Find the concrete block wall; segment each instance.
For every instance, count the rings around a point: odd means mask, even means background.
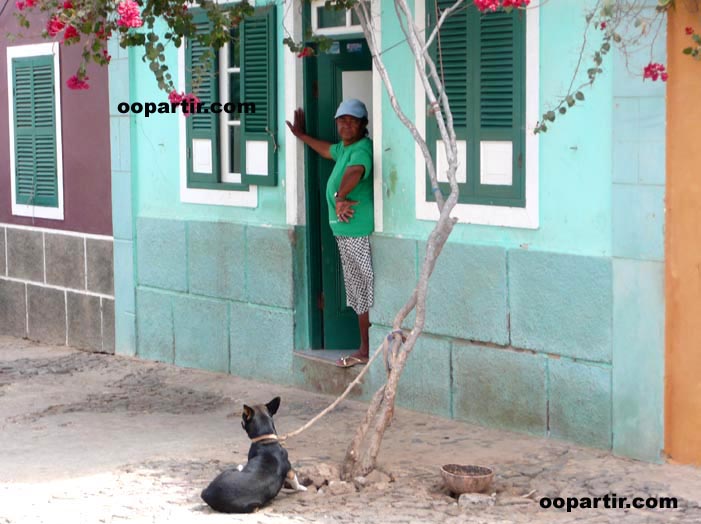
[[[609,450],[613,442],[612,351],[613,278],[611,258],[578,256],[497,247],[448,244],[441,255],[430,285],[425,334],[420,340],[400,382],[398,402],[401,406],[483,425],[572,441]],[[424,247],[422,242],[375,235],[372,240],[377,289],[375,305],[371,312],[371,347],[376,347],[391,330],[389,325],[398,308],[408,296],[412,279],[407,277],[418,272]],[[362,398],[368,398],[384,379],[383,363],[376,363],[370,371]]]
[[[52,344],[67,345],[98,352],[114,353],[114,320],[113,243],[111,238],[5,224],[0,227],[0,334],[28,338]]]
[[[241,224],[199,221],[184,221],[142,217],[137,220],[136,251],[137,286],[136,297],[137,355],[144,358],[279,383],[292,384],[292,356],[295,340],[294,282],[296,233],[294,229],[250,226]]]

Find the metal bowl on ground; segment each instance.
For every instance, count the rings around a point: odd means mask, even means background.
[[[447,464],[441,467],[441,474],[445,486],[452,492],[458,495],[465,493],[476,492],[481,492],[485,490],[492,484],[494,476],[494,471],[490,468],[484,466],[472,465]]]

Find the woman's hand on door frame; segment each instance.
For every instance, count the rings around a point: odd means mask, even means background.
[[[286,121],[287,126],[295,137],[300,138],[306,134],[306,125],[304,111],[302,108],[299,108],[294,111],[293,123]]]

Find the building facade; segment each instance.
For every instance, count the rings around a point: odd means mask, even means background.
[[[443,44],[447,89],[454,106],[461,159],[461,199],[454,212],[459,221],[441,255],[430,288],[426,327],[400,383],[399,405],[483,425],[573,441],[649,461],[665,460],[665,434],[669,443],[670,395],[665,396],[665,322],[671,323],[665,304],[665,197],[669,162],[665,137],[667,85],[643,80],[638,75],[651,56],[610,54],[593,88],[544,135],[531,133],[539,118],[567,89],[579,57],[585,12],[595,3],[563,0],[518,13],[478,16],[472,7],[446,25]],[[326,392],[338,392],[357,372],[326,365],[316,356],[356,346],[354,318],[344,306],[340,270],[326,217],[323,187],[331,166],[297,142],[284,125],[297,107],[305,107],[309,132],[333,142],[333,112],[342,98],[362,98],[370,109],[370,131],[374,144],[375,234],[371,237],[377,288],[371,312],[371,349],[381,342],[418,278],[427,238],[438,216],[420,152],[394,112],[353,14],[324,12],[323,3],[258,6],[257,16],[240,27],[239,46],[222,49],[210,70],[194,82],[194,65],[202,51],[195,43],[166,52],[179,92],[197,85],[203,102],[255,101],[257,112],[195,116],[122,114],[118,104],[166,101],[137,52],[113,48],[109,82],[114,228],[116,352]],[[441,158],[432,118],[391,3],[373,2],[379,46],[399,104]],[[283,34],[301,38],[308,26],[334,39],[330,50],[315,57],[300,59],[282,45]],[[378,362],[355,394],[367,400],[384,378]],[[415,20],[432,24],[433,2],[415,1]],[[666,62],[667,50],[664,34],[653,42],[654,61]],[[677,351],[693,351],[686,341]],[[700,460],[697,450],[684,460]]]
[[[110,167],[107,70],[90,70],[92,88],[87,92],[70,91],[65,82],[77,71],[82,48],[43,40],[38,29],[44,21],[42,16],[31,16],[32,31],[19,29],[11,5],[0,17],[0,81],[2,94],[0,98],[0,334],[24,337],[54,344],[65,344],[94,351],[114,352],[114,321],[111,171]],[[7,35],[20,33],[24,36],[13,38]]]

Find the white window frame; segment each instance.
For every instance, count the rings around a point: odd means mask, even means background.
[[[317,8],[325,6],[325,0],[314,0],[311,4],[311,17],[312,33],[319,35],[338,35],[362,33],[362,28],[360,24],[352,25],[351,19],[352,21],[351,9],[346,9],[346,22],[344,26],[321,28],[318,27],[318,15]]]
[[[228,118],[228,114],[224,113],[222,108],[222,112],[218,114],[220,129],[220,153],[221,161],[220,166],[222,182],[240,184],[242,179],[241,173],[237,173],[231,172],[229,168],[230,164],[230,141],[229,132],[231,127],[241,127],[241,121],[240,117],[236,120],[232,120]],[[219,101],[224,107],[224,100],[228,96],[230,84],[229,75],[233,73],[238,73],[240,80],[241,67],[229,67],[229,53],[230,43],[227,42],[221,49],[219,53]]]
[[[64,220],[63,177],[62,140],[61,89],[61,81],[59,51],[59,42],[6,47],[7,56],[8,110],[11,186],[12,215],[57,220]],[[57,178],[58,206],[52,207],[18,204],[16,200],[16,169],[14,123],[14,113],[12,59],[17,58],[30,58],[40,56],[53,56],[56,141],[56,156]]]
[[[526,153],[525,176],[525,207],[513,207],[467,204],[457,204],[451,215],[461,223],[487,225],[531,229],[539,229],[539,141],[533,130],[538,119],[539,97],[539,17],[540,7],[534,3],[526,10],[526,115],[525,143]],[[427,200],[425,176],[426,167],[420,148],[415,145],[415,182],[416,218],[420,220],[438,221],[439,213],[436,203]],[[415,109],[417,129],[422,136],[426,136],[426,112],[425,91],[417,72],[415,78]],[[424,30],[426,0],[417,0],[415,19],[420,30]],[[478,172],[467,176],[479,176]]]
[[[179,120],[180,177],[180,202],[186,203],[254,208],[258,207],[258,186],[250,185],[248,190],[233,191],[229,190],[209,189],[191,188],[187,186],[187,165],[186,122],[183,116],[178,114]],[[181,46],[178,50],[178,90],[182,92],[186,90],[185,81],[186,70],[185,65],[185,46]],[[226,168],[228,173],[228,151],[225,159],[227,159]],[[220,169],[224,168],[223,161],[220,165]],[[223,148],[224,140],[220,140]],[[220,74],[220,86],[222,81]]]

